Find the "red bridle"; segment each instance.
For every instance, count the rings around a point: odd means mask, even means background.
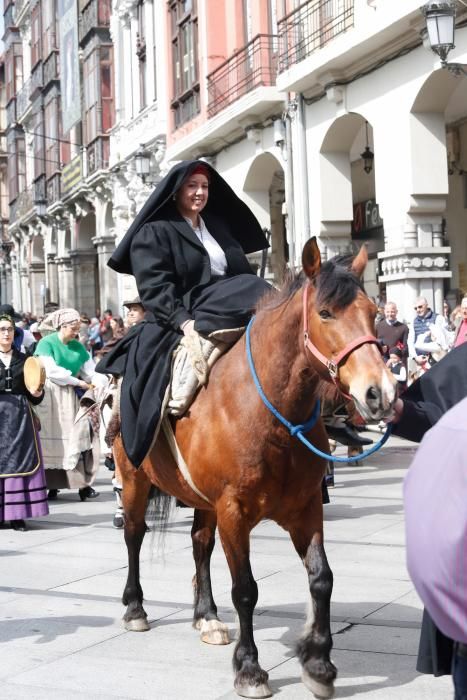
[[[371,335],[360,336],[350,342],[339,352],[337,356],[331,359],[326,358],[310,340],[308,330],[308,294],[309,282],[306,282],[303,293],[303,314],[304,342],[305,348],[309,350],[313,356],[317,358],[327,369],[333,381],[337,384],[339,365],[357,348],[367,343],[376,344],[381,352],[381,347],[379,342],[375,336]]]

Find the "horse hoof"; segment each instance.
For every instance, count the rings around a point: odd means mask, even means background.
[[[209,620],[201,619],[196,621],[195,625],[196,629],[200,630],[200,637],[202,642],[213,645],[226,645],[230,643],[229,633],[227,625],[218,620]]]
[[[315,697],[326,700],[334,696],[334,683],[326,684],[322,683],[314,679],[305,671],[302,671],[302,681],[307,688],[312,692]]]
[[[127,631],[136,632],[140,632],[149,631],[150,627],[146,617],[142,618],[138,618],[129,620],[124,620],[124,626]]]
[[[248,683],[235,683],[234,686],[236,693],[241,697],[250,698],[254,698],[258,699],[271,697],[273,694],[270,688],[268,683],[262,683],[258,685],[252,685]]]

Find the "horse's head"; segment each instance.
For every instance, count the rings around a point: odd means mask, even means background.
[[[376,307],[364,292],[361,277],[368,261],[366,247],[362,247],[356,257],[340,256],[322,264],[316,238],[312,238],[304,246],[302,257],[303,269],[308,279],[304,296],[304,330],[306,347],[315,368],[322,376],[333,379],[344,392],[350,394],[363,418],[367,420],[379,420],[388,415],[396,397],[396,381],[382,359],[379,347],[374,335]]]

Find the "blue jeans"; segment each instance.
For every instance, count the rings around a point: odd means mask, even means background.
[[[460,645],[456,644],[454,648],[452,671],[453,680],[455,691],[455,696],[454,700],[467,700],[467,663],[466,644]]]

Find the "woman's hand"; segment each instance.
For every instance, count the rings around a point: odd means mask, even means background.
[[[194,320],[189,320],[182,325],[181,329],[183,333],[185,336],[195,332],[194,325]]]
[[[402,399],[398,398],[395,403],[393,407],[393,411],[391,415],[387,417],[384,421],[386,423],[392,423],[396,424],[401,420],[404,410],[404,404]]]
[[[43,390],[37,390],[35,391],[31,391],[29,392],[33,397],[38,398],[42,396],[43,394]]]
[[[91,385],[86,382],[83,380],[79,380],[78,386],[86,391],[91,388]]]

